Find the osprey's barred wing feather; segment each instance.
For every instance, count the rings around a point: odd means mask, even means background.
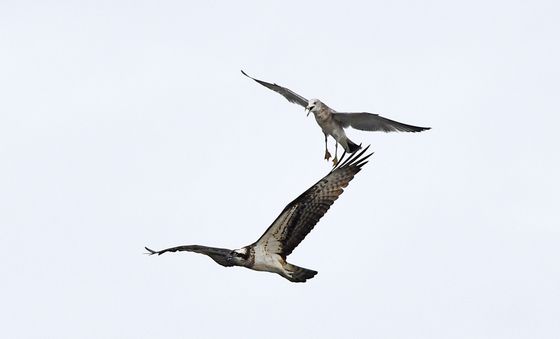
[[[232,251],[228,249],[210,247],[198,245],[185,245],[164,249],[165,250],[155,251],[147,247],[144,248],[150,253],[147,254],[153,255],[155,254],[160,255],[167,252],[173,252],[184,251],[193,252],[206,255],[213,259],[217,263],[223,266],[233,266],[232,262],[227,260],[227,256]]]
[[[430,129],[429,127],[420,127],[406,124],[382,117],[377,114],[363,112],[361,113],[333,113],[333,118],[340,123],[343,128],[352,127],[356,129],[367,131],[376,131],[391,132],[395,131],[408,132],[418,132]]]
[[[305,108],[308,104],[308,100],[300,95],[294,92],[287,88],[274,84],[259,80],[248,75],[241,69],[241,73],[247,77],[268,88],[280,94],[286,98],[289,102],[297,104]]]
[[[372,153],[364,155],[369,146],[360,152],[352,155],[344,161],[345,153],[339,163],[331,172],[285,207],[285,208],[277,218],[261,237],[260,239],[255,242],[254,246],[264,246],[267,252],[276,253],[286,257],[292,252],[313,228],[334,202],[342,194],[343,190],[353,178],[360,170]]]

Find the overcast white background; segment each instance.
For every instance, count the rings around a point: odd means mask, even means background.
[[[560,221],[558,215],[559,168],[559,5],[554,1],[383,1],[369,2],[118,1],[2,1],[0,5],[0,337],[13,338],[560,338]],[[369,111],[410,124],[433,127],[420,134],[389,134],[348,131],[354,142],[371,144],[376,153],[288,261],[320,272],[305,284],[294,284],[274,274],[219,266],[205,256],[190,253],[144,256],[144,245],[157,249],[188,243],[236,249],[254,242],[288,203],[331,169],[323,157],[323,135],[312,117],[306,118],[304,110],[241,75],[240,68],[261,79],[282,84],[308,98],[318,97],[340,111]]]

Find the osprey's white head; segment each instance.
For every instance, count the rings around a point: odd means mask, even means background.
[[[237,264],[239,265],[243,265],[249,258],[249,253],[250,255],[248,248],[245,247],[240,249],[236,249],[231,252],[233,261]]]
[[[306,108],[307,113],[307,117],[312,111],[314,113],[320,111],[323,107],[324,105],[320,100],[316,99],[310,99]]]

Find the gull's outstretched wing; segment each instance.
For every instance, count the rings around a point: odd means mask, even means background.
[[[334,202],[342,194],[343,190],[360,170],[372,153],[364,155],[369,146],[360,152],[350,156],[347,160],[343,161],[345,154],[337,166],[331,170],[331,172],[310,188],[285,207],[285,208],[272,224],[259,239],[253,245],[256,247],[263,246],[266,252],[280,254],[285,258],[291,253],[313,228]]]
[[[333,118],[345,128],[350,126],[356,129],[367,131],[376,131],[391,132],[395,131],[408,132],[418,132],[431,129],[428,127],[420,127],[402,123],[382,117],[377,114],[368,113],[362,112],[364,113],[333,113]]]
[[[227,258],[230,256],[231,250],[227,249],[209,247],[197,245],[184,245],[165,249],[159,251],[155,251],[147,247],[144,248],[150,253],[147,254],[153,255],[155,254],[160,255],[166,252],[170,252],[185,251],[198,253],[203,254],[208,256],[212,259],[217,263],[223,266],[233,266],[233,263]]]
[[[280,94],[286,98],[290,102],[298,104],[303,107],[306,108],[308,104],[308,100],[300,95],[294,92],[287,88],[280,86],[276,84],[272,84],[252,77],[248,75],[241,69],[241,73],[247,77],[268,88]]]

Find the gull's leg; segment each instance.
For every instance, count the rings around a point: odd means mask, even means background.
[[[336,166],[338,164],[337,151],[338,146],[338,142],[335,140],[336,141],[335,144],[335,155],[333,159],[333,166]]]
[[[331,157],[331,155],[328,150],[327,143],[327,136],[328,138],[327,134],[324,134],[325,138],[325,155],[324,159],[328,161]]]

